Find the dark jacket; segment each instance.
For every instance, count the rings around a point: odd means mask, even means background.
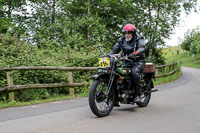
[[[145,45],[144,38],[140,36],[136,36],[136,37],[131,40],[132,41],[127,42],[124,37],[119,38],[118,42],[114,45],[114,47],[108,54],[108,55],[120,53],[119,52],[122,50],[123,55],[128,55],[134,52],[139,52],[139,60],[144,60],[145,58],[144,54],[145,50]]]

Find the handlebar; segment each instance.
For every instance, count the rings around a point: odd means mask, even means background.
[[[110,58],[117,58],[121,60],[132,62],[134,62],[132,61],[136,59],[140,57],[138,56],[134,57],[136,58],[129,59],[127,55],[125,56],[123,56],[119,54],[111,54],[113,55],[109,55]],[[107,56],[107,57],[108,57],[108,56]]]

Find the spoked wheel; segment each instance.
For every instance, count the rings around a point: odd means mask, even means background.
[[[144,87],[146,87],[142,90],[145,91],[147,91],[145,93],[141,95],[141,102],[135,103],[140,107],[146,107],[148,104],[151,98],[151,93],[147,92],[149,91],[151,91],[152,87],[151,89],[151,84],[149,87],[149,84],[150,80],[146,79],[145,79],[144,83]]]
[[[103,117],[109,115],[110,111],[111,112],[113,108],[114,97],[114,93],[112,87],[108,95],[106,95],[108,86],[108,80],[104,79],[102,80],[94,80],[94,81],[90,89],[89,96],[89,104],[92,111],[95,115],[99,117]]]

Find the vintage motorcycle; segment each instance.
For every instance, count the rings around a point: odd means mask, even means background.
[[[108,115],[109,115],[113,108],[114,104],[114,103],[119,102],[122,104],[134,104],[134,100],[135,96],[134,87],[131,83],[131,69],[130,64],[133,60],[128,59],[126,55],[123,57],[119,54],[110,55],[110,57],[107,57],[103,50],[101,45],[99,45],[99,48],[104,55],[104,56],[100,57],[99,60],[99,66],[98,71],[97,69],[98,74],[92,76],[93,82],[89,92],[89,104],[92,111],[96,116],[100,117],[104,117]],[[143,107],[147,106],[151,98],[151,93],[156,91],[158,90],[152,90],[154,87],[152,80],[155,76],[155,67],[156,66],[151,63],[146,64],[143,72],[140,76],[141,80],[140,81],[141,93],[140,91],[141,97],[141,101],[136,103],[139,107]]]

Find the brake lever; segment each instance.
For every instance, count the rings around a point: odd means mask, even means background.
[[[127,58],[124,59],[131,62],[132,62],[132,60]]]

